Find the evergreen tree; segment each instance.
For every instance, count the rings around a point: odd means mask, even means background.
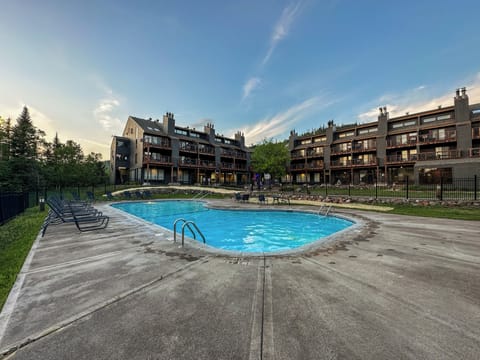
[[[10,143],[10,153],[9,166],[11,182],[10,180],[10,187],[16,190],[20,190],[24,191],[36,189],[40,181],[38,169],[37,152],[37,147],[42,133],[37,131],[33,124],[27,107],[25,106],[23,110],[11,132]]]

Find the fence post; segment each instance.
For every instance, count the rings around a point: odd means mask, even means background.
[[[443,201],[443,176],[441,176],[440,179],[440,201]]]
[[[477,198],[477,175],[474,175],[474,199],[476,202]]]
[[[410,177],[406,176],[406,198],[408,201],[409,197],[409,178]]]
[[[329,196],[328,195],[328,189],[327,191],[328,184],[329,183],[325,182],[325,197]]]
[[[351,197],[351,185],[349,182],[348,187],[348,196]]]
[[[375,199],[378,199],[378,180],[376,180],[375,183]]]
[[[105,181],[104,186],[104,194],[108,193],[107,192],[107,184]]]

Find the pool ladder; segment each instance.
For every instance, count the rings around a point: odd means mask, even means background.
[[[178,222],[183,222],[182,229],[182,246],[184,246],[185,228],[188,228],[192,234],[194,239],[196,239],[196,234],[195,232],[190,225],[192,225],[198,233],[202,238],[204,245],[206,241],[205,237],[198,227],[195,223],[194,221],[187,221],[186,219],[180,218],[175,220],[174,225],[174,242],[176,242],[176,236],[177,232],[176,227]]]
[[[200,200],[204,198],[209,195],[209,192],[207,191],[203,192],[200,192],[198,193],[194,196],[193,196],[191,200]]]
[[[319,210],[318,213],[318,215],[322,215],[322,211],[324,212],[323,214],[324,216],[328,216],[329,212],[330,213],[332,206],[333,205],[329,205],[327,208],[325,205],[322,205]]]

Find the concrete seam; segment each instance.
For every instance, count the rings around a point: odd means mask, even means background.
[[[264,281],[264,274],[261,273],[264,272],[264,265],[262,261],[259,261],[257,271],[257,275],[256,288],[253,296],[251,314],[252,312],[251,323],[252,321],[251,334],[250,349],[249,356],[249,360],[256,360],[261,359],[262,337],[262,323],[263,311],[262,306],[259,306],[260,296],[257,296],[263,293]],[[261,300],[263,305],[263,297]],[[262,314],[258,314],[261,310]]]
[[[182,267],[176,270],[161,276],[160,277],[126,292],[123,293],[83,311],[76,315],[71,317],[64,321],[52,326],[45,330],[19,341],[15,344],[10,345],[9,348],[4,349],[0,349],[0,359],[4,356],[10,355],[18,350],[51,334],[70,326],[86,317],[95,313],[115,303],[142,291],[165,279],[196,265],[201,265],[209,261],[209,257],[205,257],[202,261],[198,262],[197,261],[189,263]]]
[[[271,267],[272,265],[270,260],[265,260],[264,281],[263,315],[262,332],[263,330],[262,339],[262,359],[267,360],[274,359],[274,345],[273,322],[273,305],[272,286]]]

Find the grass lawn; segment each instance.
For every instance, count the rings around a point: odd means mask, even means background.
[[[0,227],[0,309],[2,308],[21,268],[39,231],[47,212],[40,212],[36,207],[27,210],[25,213],[13,219]]]
[[[425,217],[430,217],[454,219],[465,220],[473,220],[480,221],[480,207],[449,207],[437,205],[435,206],[425,206],[403,205],[388,205],[394,208],[394,209],[388,212],[401,215],[407,215]]]

